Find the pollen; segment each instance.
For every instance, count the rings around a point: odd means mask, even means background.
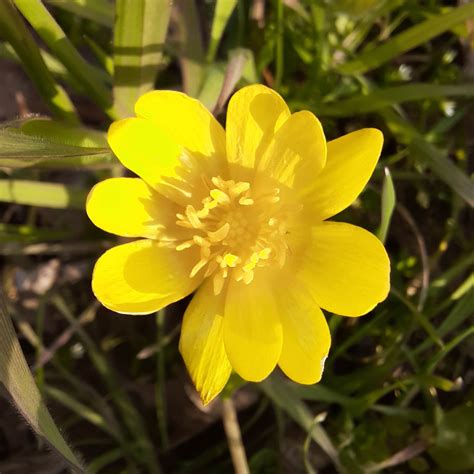
[[[202,272],[203,277],[213,277],[213,288],[216,295],[221,292],[229,277],[248,285],[253,281],[256,272],[261,267],[275,265],[281,267],[285,264],[288,247],[286,240],[287,232],[285,223],[289,209],[281,203],[279,188],[273,188],[265,192],[256,192],[248,182],[237,182],[216,176],[210,180],[206,180],[207,194],[198,205],[194,202],[185,206],[182,212],[176,214],[176,225],[182,228],[188,229],[189,235],[187,239],[175,243],[175,249],[180,252],[194,247],[199,249],[199,258],[188,276],[192,278]]]

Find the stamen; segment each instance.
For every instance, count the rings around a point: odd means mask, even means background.
[[[184,212],[176,214],[178,226],[190,229],[188,240],[176,239],[178,241],[170,244],[179,252],[197,245],[200,256],[199,261],[195,264],[190,273],[191,279],[204,269],[204,278],[213,277],[213,293],[218,295],[222,290],[228,277],[244,284],[251,284],[258,268],[269,265],[284,266],[288,249],[286,241],[287,227],[286,229],[287,216],[294,214],[294,207],[285,206],[281,203],[280,188],[274,188],[262,194],[254,194],[250,184],[246,182],[237,182],[216,176],[209,179],[202,174],[201,181],[210,194],[201,200],[201,209],[191,204],[186,205]]]

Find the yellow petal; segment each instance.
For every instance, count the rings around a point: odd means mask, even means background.
[[[247,285],[242,282],[237,282],[232,278],[229,283],[225,305],[224,326],[224,342],[227,355],[234,370],[245,380],[256,382],[264,380],[275,367],[281,353],[282,341],[282,330],[279,318],[277,305],[268,280],[260,275],[256,275],[253,281]]]
[[[300,263],[299,273],[318,305],[324,309],[340,315],[351,316],[359,316],[365,314],[386,298],[390,285],[390,262],[383,245],[374,235],[362,228],[349,224],[337,222],[324,222],[311,229],[311,236],[306,249],[304,257]]]
[[[284,291],[278,293],[278,304],[283,330],[283,343],[282,350],[278,364],[285,374],[297,383],[306,384],[313,384],[320,380],[323,372],[325,360],[328,354],[331,343],[331,335],[324,315],[306,289],[302,286],[289,282]]]
[[[189,373],[201,397],[202,402],[206,405],[220,393],[229,379],[232,369],[224,348],[223,336],[224,292],[217,296],[212,293],[212,280],[207,280],[194,296],[185,313],[182,325],[179,347]]]
[[[152,91],[140,97],[135,106],[137,116],[150,120],[168,135],[176,143],[187,149],[192,155],[205,162],[200,164],[208,166],[207,170],[214,175],[219,174],[221,168],[226,167],[225,152],[225,131],[207,108],[197,100],[190,97],[183,93],[175,91]]]
[[[230,163],[252,169],[260,159],[263,153],[269,144],[277,127],[290,115],[289,109],[284,101],[275,91],[262,85],[252,85],[243,88],[234,94],[230,100],[227,113],[226,129],[227,147],[227,158]],[[237,178],[245,177],[236,166],[232,171]]]
[[[168,226],[176,221],[176,213],[175,204],[171,202],[150,188],[143,180],[136,178],[112,178],[100,182],[93,187],[88,196],[86,207],[87,213],[92,222],[98,227],[108,232],[125,237],[137,237],[158,238]]]
[[[314,184],[312,197],[311,214],[313,222],[326,219],[340,212],[349,206],[363,190],[374,170],[380,155],[383,143],[383,135],[378,129],[361,129],[338,138],[327,143],[327,160],[326,165]]]
[[[325,166],[326,160],[326,141],[322,127],[318,119],[310,111],[300,111],[290,116],[278,129],[257,167],[267,175],[287,186],[295,189],[298,193],[313,192],[316,178]]]
[[[108,142],[113,151],[123,165],[139,176],[155,189],[161,191],[161,186],[164,182],[169,183],[170,179],[175,179],[180,177],[178,170],[184,167],[180,158],[184,158],[185,154],[183,147],[178,145],[152,122],[141,118],[130,118],[113,122],[108,131]]]
[[[150,240],[139,240],[111,248],[98,259],[93,272],[92,287],[94,294],[101,303],[108,308],[119,313],[132,314],[146,314],[157,311],[171,303],[180,300],[192,292],[202,281],[198,276],[192,279],[188,276],[192,267],[200,257],[192,248],[180,253],[173,249],[161,247],[155,242]]]

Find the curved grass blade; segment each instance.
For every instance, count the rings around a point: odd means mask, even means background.
[[[260,383],[258,386],[273,402],[283,410],[297,423],[307,432],[311,434],[311,438],[322,448],[331,459],[339,473],[345,473],[346,471],[340,461],[338,453],[335,447],[325,431],[319,424],[315,425],[312,414],[307,406],[298,396],[289,384],[286,383],[280,378],[273,376]]]
[[[48,442],[51,447],[77,472],[85,472],[81,463],[66,442],[60,432],[41,398],[40,394],[29,369],[23,354],[17,337],[3,300],[3,295],[0,294],[0,383],[4,385],[16,406],[34,431]]]
[[[211,35],[206,58],[208,63],[212,63],[214,61],[217,51],[220,42],[226,26],[237,4],[237,0],[217,0],[211,29]]]
[[[381,209],[382,215],[380,228],[378,232],[378,236],[381,241],[385,243],[391,220],[395,208],[396,202],[396,197],[395,190],[392,178],[389,170],[386,166],[384,170],[385,174],[382,191],[382,198]]]
[[[71,123],[79,123],[74,106],[63,88],[57,84],[42,58],[40,51],[36,43],[21,16],[10,0],[2,0],[0,3],[0,29],[4,37],[11,45],[20,59],[23,68],[35,84],[40,94],[46,102],[53,114],[59,118]]]
[[[84,59],[73,45],[59,25],[40,0],[13,0],[16,6],[46,44],[48,47],[82,86],[92,99],[106,111],[110,108],[112,100],[111,91],[106,87],[107,77],[105,71],[95,68]]]
[[[361,74],[371,70],[379,66],[403,53],[427,42],[433,38],[457,25],[462,22],[474,17],[474,3],[468,3],[453,9],[447,13],[437,15],[414,26],[397,35],[392,37],[383,44],[370,50],[364,51],[355,59],[339,66],[336,68],[337,72],[344,74]]]
[[[107,27],[112,27],[114,19],[113,14],[113,10],[110,4],[107,0],[45,0],[50,4],[63,9],[83,18],[88,19]]]
[[[372,112],[380,110],[392,105],[412,101],[428,99],[440,99],[444,100],[448,97],[474,97],[474,85],[471,83],[451,85],[443,85],[423,83],[414,83],[370,91],[367,95],[354,97],[353,98],[332,103],[318,104],[315,108],[319,116],[343,117]]]

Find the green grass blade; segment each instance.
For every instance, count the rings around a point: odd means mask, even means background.
[[[86,61],[79,53],[65,34],[64,32],[40,0],[14,0],[14,2],[23,15],[43,40],[47,46],[77,80],[94,101],[105,110],[108,110],[111,104],[111,93],[106,84],[106,75],[104,71],[98,70]]]
[[[40,51],[34,39],[20,15],[10,0],[2,0],[0,3],[0,28],[3,36],[11,45],[20,59],[23,68],[35,84],[40,94],[46,102],[53,114],[57,117],[72,123],[77,123],[78,120],[74,106],[64,90],[54,79],[41,56]]]
[[[389,108],[380,112],[390,129],[398,138],[400,142],[409,144],[411,152],[415,154],[415,158],[419,159],[431,169],[437,176],[451,187],[453,191],[463,198],[471,207],[474,206],[474,184],[471,179],[441,152],[438,148],[427,142],[423,136],[406,120],[401,117],[394,111]]]
[[[437,15],[414,26],[397,35],[392,37],[383,44],[370,50],[364,51],[355,59],[339,66],[335,69],[340,73],[345,74],[361,74],[371,70],[396,57],[401,54],[427,42],[438,35],[467,20],[474,17],[474,3],[468,3],[453,9],[447,13]]]
[[[112,27],[114,22],[113,11],[110,4],[107,0],[46,0],[47,3],[51,5],[56,6],[72,13],[80,17],[91,20],[106,27]]]
[[[217,0],[211,29],[211,35],[206,58],[208,63],[212,63],[214,61],[217,51],[220,42],[226,26],[237,4],[237,0]]]
[[[167,0],[116,0],[116,20],[114,32],[114,100],[116,109],[122,118],[133,114],[134,105],[139,96],[148,91],[153,89],[157,74],[163,59],[163,46],[167,33],[171,10],[171,2]]]
[[[0,180],[0,201],[25,205],[29,205],[61,209],[84,209],[88,191],[82,189],[70,187],[59,183],[52,183],[24,180],[15,180]]]
[[[0,166],[11,168],[39,167],[44,168],[100,168],[116,166],[117,162],[109,148],[105,147],[78,146],[79,141],[84,144],[98,143],[99,137],[94,134],[89,134],[82,128],[69,129],[62,124],[58,125],[54,122],[50,124],[40,124],[38,120],[37,123],[25,126],[25,132],[21,128],[9,127],[0,128]],[[67,134],[71,144],[65,143],[66,130],[75,131]]]
[[[388,231],[393,213],[395,208],[396,202],[396,197],[395,190],[392,178],[389,169],[386,167],[384,170],[385,174],[382,191],[382,196],[381,211],[382,215],[380,228],[378,232],[378,236],[381,241],[385,243]]]
[[[474,207],[474,182],[451,161],[444,156],[444,154],[420,136],[414,139],[411,143],[411,148],[418,156],[422,160],[444,181],[472,207]]]
[[[320,104],[314,107],[319,116],[344,117],[376,111],[386,108],[391,105],[412,101],[428,99],[446,99],[446,97],[474,97],[474,85],[470,83],[455,85],[443,85],[419,83],[398,86],[375,90],[370,92],[364,96],[357,96],[349,99],[327,104]]]
[[[291,386],[280,378],[273,376],[260,383],[258,386],[275,404],[283,410],[308,433],[310,433],[313,440],[326,452],[333,462],[338,472],[345,473],[345,470],[339,460],[339,454],[323,428],[319,424],[314,426],[314,418],[306,404],[299,398]]]
[[[179,34],[179,58],[182,74],[183,90],[189,95],[193,97],[197,97],[202,87],[205,73],[205,55],[199,20],[199,15],[195,0],[176,0],[176,18]]]
[[[48,442],[55,451],[59,454],[78,472],[84,472],[83,467],[64,439],[51,416],[42,399],[24,357],[12,323],[5,306],[2,295],[0,295],[0,382],[7,390],[16,406],[34,431]]]

